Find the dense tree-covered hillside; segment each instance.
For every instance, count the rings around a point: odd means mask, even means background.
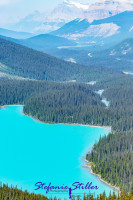
[[[97,93],[93,92],[90,86],[85,84],[69,84],[49,83],[45,81],[41,81],[9,80],[0,80],[0,105],[13,104],[24,104],[24,112],[29,115],[31,115],[45,122],[56,123],[77,123],[102,124],[102,116],[99,115],[105,112],[105,105],[101,102],[101,98]]]
[[[62,97],[62,101],[65,100],[65,102],[60,102],[65,105],[67,98],[66,100],[67,95],[72,96],[73,98],[72,105],[75,106],[77,102],[77,106],[80,106],[81,101],[83,105],[88,104],[87,100],[91,104],[96,105],[100,104],[103,108],[105,106],[100,102],[101,98],[96,94],[94,93],[89,85],[85,84],[68,84],[56,83],[44,81],[40,81],[26,80],[28,81],[22,80],[14,80],[0,79],[0,105],[11,104],[28,103],[28,99],[29,100],[33,98],[39,98],[39,96],[45,96],[46,93],[47,100],[50,100],[50,96],[53,102],[54,100],[51,96],[55,96],[55,101],[57,101],[58,95],[62,94],[63,98]],[[70,101],[67,103],[69,106]],[[57,92],[57,97],[56,95]],[[75,98],[78,97],[77,99]]]
[[[72,85],[68,86],[66,85],[60,90],[56,90],[49,92],[49,91],[36,96],[34,96],[27,101],[24,107],[24,112],[37,118],[42,121],[52,123],[82,123],[84,124],[89,123],[91,124],[95,123],[95,118],[93,121],[93,114],[95,111],[96,113],[98,108],[104,111],[105,105],[101,102],[101,98],[91,90],[89,86],[85,85]]]
[[[61,81],[67,81],[74,80],[82,82],[87,82],[93,80],[97,80],[101,79],[106,76],[119,75],[117,74],[121,73],[111,69],[107,69],[102,67],[96,67],[79,65],[72,63],[60,60],[56,58],[40,52],[38,51],[33,50],[10,41],[0,38],[0,62],[4,65],[8,67],[8,69],[7,73],[20,76],[27,78],[40,80]],[[1,73],[1,69],[0,67],[0,71]],[[3,68],[2,71],[3,73]]]
[[[87,154],[86,158],[92,163],[93,161],[92,168],[95,173],[100,174],[103,179],[112,184],[120,187],[120,189],[124,189],[128,192],[133,186],[133,77],[127,76],[128,77],[109,80],[103,81],[96,86],[94,86],[94,89],[100,88],[104,88],[105,92],[103,94],[110,102],[110,115],[112,111],[113,116],[114,114],[114,119],[112,119],[113,129],[113,133],[99,140],[98,144],[95,144],[91,152]]]

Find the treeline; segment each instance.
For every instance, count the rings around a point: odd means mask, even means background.
[[[4,184],[0,186],[0,200],[48,200],[49,198],[46,197],[42,195],[31,193],[26,192],[28,191],[23,191],[19,189],[17,189],[17,185],[14,189],[14,187],[10,187]],[[105,193],[101,194],[96,197],[95,197],[92,195],[85,195],[82,199],[85,200],[132,200],[133,198],[133,192],[131,191],[130,193],[122,192],[118,195],[114,194],[116,193],[111,194],[107,197]],[[81,200],[81,196],[76,198],[72,197],[72,200],[78,199],[76,200]],[[55,197],[51,198],[50,199],[52,200],[57,200],[57,198]]]

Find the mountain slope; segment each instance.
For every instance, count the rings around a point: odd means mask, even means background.
[[[31,33],[23,32],[19,32],[6,29],[0,28],[0,35],[2,35],[6,37],[9,37],[19,39],[25,39],[30,37],[33,35]]]
[[[94,50],[92,51],[84,50],[80,51],[74,50],[61,49],[55,52],[54,51],[54,55],[63,59],[69,59],[70,57],[74,59],[77,63],[96,66],[100,66],[109,67],[122,71],[129,72],[133,72],[133,38],[129,38],[131,39],[127,39],[116,45],[108,49],[101,51],[103,50],[98,51]]]
[[[52,34],[74,40],[81,43],[88,43],[93,41],[95,44],[104,46],[106,44],[110,45],[109,44],[111,43],[113,45],[120,42],[125,39],[132,37],[133,37],[133,22],[132,24],[133,18],[133,11],[127,11],[105,19],[100,20],[96,20],[91,23],[87,22],[87,20],[75,20],[65,25],[61,28],[58,30],[51,33]]]
[[[87,21],[89,20],[83,19],[85,20],[81,20],[77,18],[77,19],[74,20],[69,22],[70,23],[67,23],[62,27],[59,29],[55,31],[51,32],[51,34],[55,35],[59,35],[61,36],[69,34],[80,33],[87,29],[90,25],[91,24]]]
[[[73,80],[85,82],[92,80],[97,80],[102,78],[105,76],[119,75],[120,73],[114,70],[100,67],[96,67],[96,68],[88,66],[78,65],[63,61],[48,55],[28,48],[12,42],[2,39],[0,39],[0,62],[4,65],[8,67],[10,74],[24,77],[25,78],[36,79],[40,80],[61,81],[68,81]]]
[[[121,69],[123,71],[129,72],[133,72],[133,38],[129,38],[131,39],[127,39],[115,46],[105,51],[103,51],[101,55],[102,55],[102,59],[104,62],[104,58],[106,57],[108,64],[108,66],[112,67],[116,69]],[[104,67],[106,63],[103,62],[103,65]]]
[[[127,39],[113,47],[103,51],[97,52],[93,52],[91,53],[92,57],[89,57],[88,55],[88,63],[93,65],[95,63],[96,66],[100,65],[99,64],[103,66],[115,68],[115,69],[128,72],[133,72],[133,38],[129,38],[131,39]]]

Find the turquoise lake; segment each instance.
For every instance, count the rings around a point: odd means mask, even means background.
[[[90,191],[86,190],[74,191],[75,192],[95,192],[95,194],[99,194],[104,191],[108,194],[112,191],[113,193],[113,188],[110,187],[101,181],[100,181],[98,177],[90,173],[90,169],[84,166],[86,164],[85,160],[85,156],[88,151],[90,151],[94,143],[102,136],[109,133],[109,129],[103,128],[92,127],[71,125],[50,125],[39,122],[30,117],[23,115],[23,106],[12,106],[10,107],[5,107],[0,110],[0,143],[1,153],[0,176],[0,181],[4,183],[12,184],[24,190],[26,189],[30,192],[34,192],[39,193],[46,195],[45,190],[39,190],[35,191],[35,183],[40,182],[46,183],[47,185],[51,182],[55,186],[62,186],[63,184],[70,187],[74,182],[78,182],[86,184],[88,182],[92,182],[93,185],[100,187],[97,191],[92,190]],[[64,195],[57,195],[57,197],[64,198]],[[65,196],[68,200],[69,196],[65,195]]]

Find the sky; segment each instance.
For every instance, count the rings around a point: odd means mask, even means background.
[[[9,24],[14,23],[18,21],[28,15],[32,13],[36,10],[37,10],[40,12],[46,12],[53,9],[54,8],[59,4],[63,2],[63,0],[0,0],[0,25],[1,27]],[[73,1],[82,3],[87,4],[95,3],[96,2],[101,0],[73,0]]]

